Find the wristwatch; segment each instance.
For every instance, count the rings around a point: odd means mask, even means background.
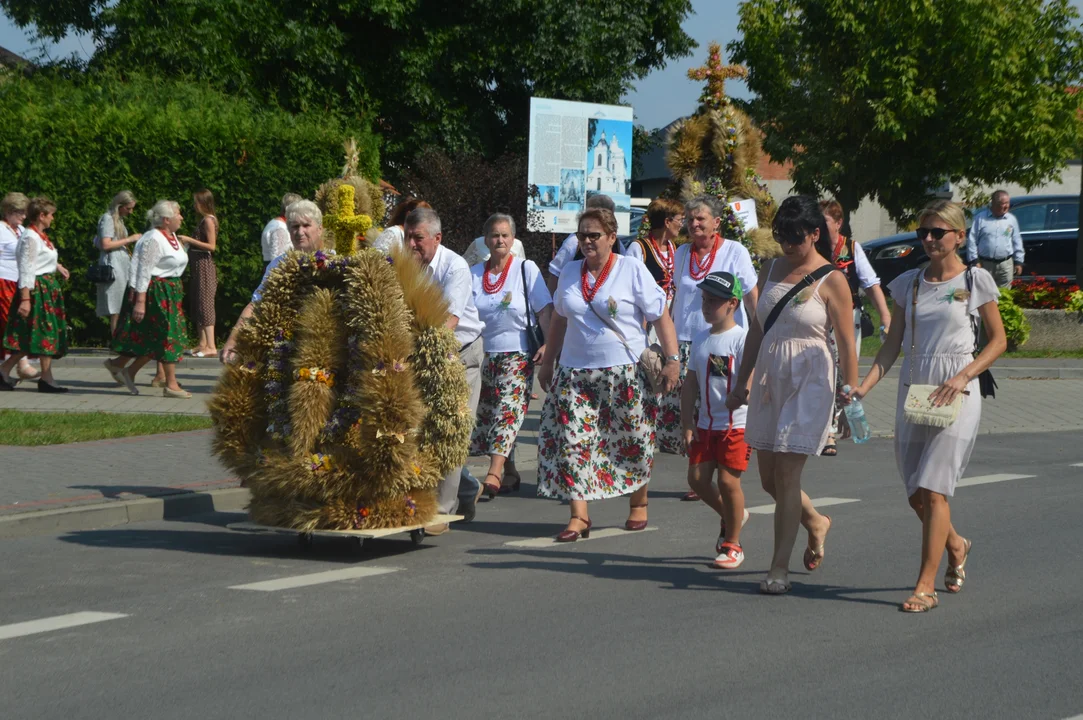
[[[674,361],[679,362],[680,358],[679,355],[675,354],[673,355],[669,355],[664,358],[668,361]]]

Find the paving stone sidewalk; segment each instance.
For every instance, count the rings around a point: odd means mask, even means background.
[[[210,453],[210,430],[155,436],[32,448],[0,446],[0,515],[36,510],[234,487],[238,484]],[[982,434],[1083,430],[1083,361],[1020,360],[1000,364],[994,369],[1000,386],[995,399],[983,402]],[[214,387],[220,367],[215,360],[188,360],[177,370],[181,383],[196,395],[190,400],[166,400],[146,386],[152,376],[153,366],[140,375],[141,396],[133,397],[111,383],[97,358],[88,363],[63,365],[55,370],[58,380],[74,389],[67,396],[45,395],[23,388],[0,396],[0,407],[30,410],[206,414],[206,401]],[[880,437],[891,436],[894,424],[896,384],[894,371],[864,403],[873,435]],[[517,450],[517,464],[522,470],[536,469],[538,420],[543,396],[539,391],[539,399],[532,402]],[[1056,374],[1049,370],[1063,369],[1066,376],[1080,369],[1081,379],[1027,379],[1033,374]],[[476,476],[482,477],[488,464],[484,458],[473,458],[469,465]]]

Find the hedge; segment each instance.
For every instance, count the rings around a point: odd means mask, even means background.
[[[310,197],[320,183],[339,174],[344,161],[343,141],[351,136],[358,140],[361,173],[370,178],[379,177],[378,140],[367,127],[318,113],[298,115],[256,105],[195,84],[140,78],[25,76],[9,72],[0,76],[0,194],[18,190],[30,196],[46,195],[59,205],[51,236],[59,248],[60,260],[73,274],[64,291],[75,343],[100,345],[108,342],[108,319],[95,317],[95,287],[85,280],[87,266],[98,257],[92,243],[98,220],[117,191],[131,188],[140,203],[128,224],[129,233],[145,230],[144,213],[158,199],[178,200],[184,210],[185,222],[181,232],[194,235],[198,217],[191,208],[192,192],[207,186],[215,195],[220,228],[216,260],[219,282],[217,298],[218,333],[226,332],[248,299],[263,269],[259,237],[264,224],[279,211],[280,196],[291,190]]]

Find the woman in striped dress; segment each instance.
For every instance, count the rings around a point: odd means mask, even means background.
[[[105,368],[134,395],[140,394],[134,383],[136,372],[151,359],[158,359],[165,376],[164,396],[171,398],[190,398],[191,394],[181,388],[176,379],[175,364],[182,357],[186,335],[181,277],[188,263],[188,256],[181,242],[188,239],[176,235],[183,220],[180,208],[176,201],[158,201],[148,213],[148,223],[152,228],[138,241],[131,282],[112,347],[119,357],[105,361]]]
[[[10,390],[15,387],[9,375],[21,358],[28,356],[41,358],[41,375],[37,384],[39,393],[65,393],[69,388],[57,386],[52,375],[51,360],[66,355],[68,344],[68,332],[63,294],[56,274],[67,281],[70,272],[58,262],[58,252],[46,233],[53,221],[57,206],[50,200],[40,196],[30,202],[27,210],[26,225],[20,235],[16,253],[18,272],[17,291],[11,305],[2,345],[12,353],[0,366],[0,390]]]

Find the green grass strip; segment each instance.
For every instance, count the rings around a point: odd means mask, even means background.
[[[211,418],[200,416],[138,414],[81,413],[47,413],[12,410],[0,410],[0,445],[35,446],[61,444],[145,435],[206,429],[211,427]]]

